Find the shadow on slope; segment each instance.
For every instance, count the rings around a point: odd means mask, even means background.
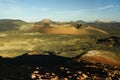
[[[24,54],[20,56],[13,58],[0,58],[0,61],[4,63],[15,64],[20,65],[24,65],[22,64],[27,65],[46,65],[44,66],[49,65],[53,65],[51,66],[56,65],[64,64],[71,60],[72,59],[64,57],[53,55],[28,55],[27,53],[25,54]]]

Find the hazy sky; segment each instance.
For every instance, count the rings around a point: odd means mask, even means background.
[[[119,21],[120,21],[120,0],[0,0],[0,19],[21,19],[27,21],[39,21],[43,19],[50,19],[56,21],[64,21],[79,20],[92,21],[100,19],[101,20]]]

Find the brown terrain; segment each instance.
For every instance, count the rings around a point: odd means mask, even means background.
[[[73,27],[67,27],[69,28],[65,27],[60,27],[56,28],[55,27],[51,28],[42,28],[41,27],[40,32],[50,34],[90,34],[90,33],[83,29],[84,30],[79,30]]]
[[[108,64],[113,65],[120,65],[120,62],[116,60],[113,59],[100,56],[93,56],[95,57],[92,56],[90,57],[85,57],[81,59],[89,62],[98,63]],[[80,59],[76,60],[79,61],[79,60]]]
[[[78,62],[80,62],[82,60],[89,62],[96,63],[108,64],[113,65],[120,65],[120,61],[116,59],[115,59],[112,57],[111,57],[104,55],[108,52],[107,51],[97,50],[92,50],[94,51],[89,51],[85,53],[84,52],[82,56],[82,54],[79,56],[75,57],[75,59],[74,60]],[[110,53],[109,51],[108,53]]]
[[[41,33],[52,34],[73,34],[88,35],[106,35],[110,34],[105,31],[100,29],[99,29],[89,26],[84,26],[80,25],[82,24],[78,25],[78,28],[74,25],[70,23],[65,23],[57,24],[56,22],[56,24],[52,22],[52,21],[48,19],[45,19],[41,21],[42,22],[36,23],[34,25],[34,31],[37,31]]]
[[[0,43],[1,48],[1,52],[6,50],[9,47],[8,53],[11,50],[18,52],[22,50],[25,51],[28,46],[31,48],[28,48],[26,53],[21,55],[16,54],[14,55],[19,55],[18,56],[10,58],[11,57],[0,57],[0,80],[120,80],[120,62],[119,55],[117,52],[119,53],[120,41],[119,37],[108,37],[109,33],[101,29],[96,28],[91,26],[85,26],[80,24],[76,26],[72,23],[57,23],[47,19],[45,19],[41,21],[34,24],[34,23],[28,24],[30,25],[32,24],[30,31],[33,32],[30,36],[22,34],[18,36],[17,32],[15,36],[15,32],[13,32],[13,34],[9,36],[9,32],[6,32],[5,35],[1,36],[1,45]],[[66,36],[64,41],[63,37],[58,36],[52,37],[52,38],[50,37],[54,35],[47,35],[47,37],[47,39],[45,34],[73,34],[81,35],[82,37],[78,36],[75,41],[71,41],[70,43],[67,43],[71,45],[64,46],[62,45],[61,51],[56,52],[47,50],[45,51],[41,51],[44,46],[46,50],[50,47],[54,46],[55,50],[59,45],[57,44],[63,43],[61,42],[65,43],[70,40],[66,39],[67,38],[72,39],[75,37],[71,37],[68,35]],[[73,52],[78,51],[78,52],[77,56],[73,57],[65,57],[65,54],[69,54],[69,51],[71,51],[70,56],[74,54]],[[17,24],[17,29],[14,30],[18,30],[22,28],[22,31],[24,28],[26,23],[23,22],[21,28]],[[109,51],[109,49],[116,50],[116,53],[114,52]],[[84,35],[88,35],[90,37],[82,38]],[[99,36],[104,36],[104,35],[108,36],[106,38],[102,38]],[[40,34],[34,34],[34,30],[36,32],[40,32]],[[24,41],[22,46],[19,45],[21,45],[20,41]],[[54,44],[54,40],[59,40],[58,42],[56,41]],[[41,44],[43,43],[41,42],[45,43],[45,46]],[[63,52],[63,56],[59,55]],[[35,47],[36,51],[33,51]],[[9,55],[4,53],[3,53],[5,55]],[[27,32],[25,32],[27,35],[28,30]],[[56,46],[53,45],[56,43]],[[46,45],[48,45],[49,44],[48,48]],[[13,40],[13,42],[11,41],[9,40]],[[49,43],[49,42],[53,42],[53,43]],[[71,42],[74,44],[70,44]],[[17,49],[15,49],[15,45]],[[20,46],[21,48],[17,47]],[[50,40],[48,38],[51,38]],[[97,36],[98,38],[95,37]],[[60,37],[61,39],[58,38]],[[31,42],[31,47],[30,45]],[[68,49],[65,48],[67,47]],[[79,52],[81,51],[82,53]]]
[[[100,34],[100,33],[105,35],[109,34],[108,33],[102,30],[93,28],[94,27],[88,27],[84,29],[77,29],[74,27],[54,27],[44,28],[45,27],[39,29],[41,30],[38,30],[42,33],[53,34],[74,34],[87,35],[96,35],[89,31],[95,31]]]

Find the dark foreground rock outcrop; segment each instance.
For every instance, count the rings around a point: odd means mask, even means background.
[[[73,60],[70,58],[62,57],[54,55],[30,55],[24,54],[24,55],[16,57],[17,58],[0,58],[0,80],[119,80],[120,78],[120,65],[112,65],[108,64],[96,63],[89,62],[85,60],[81,60],[80,62],[77,62]]]

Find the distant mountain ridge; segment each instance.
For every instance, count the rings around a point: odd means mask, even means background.
[[[0,19],[0,32],[7,31],[32,31],[29,29],[33,29],[32,26],[33,28],[33,23],[29,23],[18,19]]]
[[[75,22],[78,24],[85,24],[88,23],[82,20],[79,20]]]
[[[96,23],[120,23],[116,21],[102,20],[97,20],[93,22]]]
[[[87,25],[89,25],[96,28],[104,30],[108,32],[112,35],[113,34],[120,34],[120,22],[118,22],[112,21],[114,22],[109,22],[105,23],[101,22],[97,23],[99,22],[87,23]]]
[[[112,21],[97,20],[94,22],[86,22],[82,20],[75,21],[69,22],[55,22],[49,19],[44,19],[38,22],[31,23],[27,22],[17,19],[0,19],[0,31],[9,31],[13,30],[14,32],[14,30],[21,31],[39,31],[39,27],[39,25],[52,27],[63,26],[63,25],[67,27],[68,25],[68,27],[73,26],[74,26],[75,28],[76,24],[80,24],[94,27],[100,29],[104,30],[112,34],[112,33],[117,34],[119,34],[120,32],[120,22]],[[38,26],[36,29],[38,29],[38,30],[34,30],[36,25]]]
[[[1,19],[0,22],[0,31],[4,31],[13,30],[19,30],[19,27],[24,24],[25,24],[27,23],[21,20],[17,20],[7,19]]]

